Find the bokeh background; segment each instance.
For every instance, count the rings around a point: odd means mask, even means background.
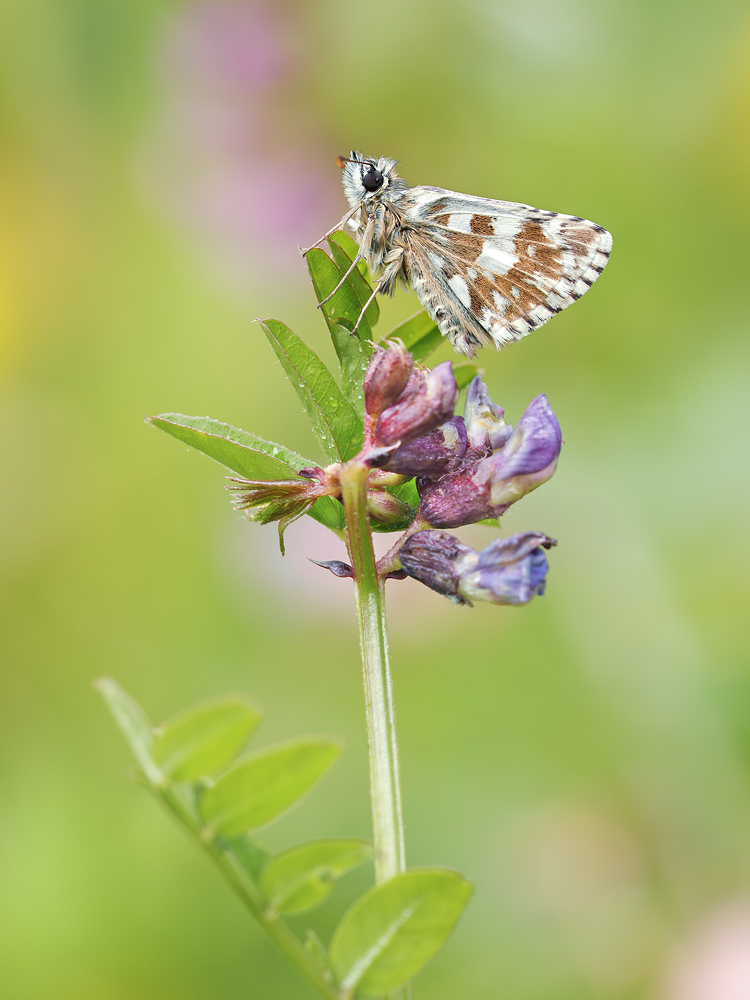
[[[338,542],[308,519],[291,529],[282,561],[272,527],[249,525],[228,506],[220,467],[142,424],[142,416],[167,410],[213,415],[317,457],[316,444],[253,317],[278,315],[327,359],[333,357],[296,246],[316,240],[344,211],[335,156],[352,148],[398,156],[406,179],[594,218],[616,236],[611,265],[588,296],[523,343],[480,357],[492,393],[514,421],[532,396],[547,391],[567,440],[556,478],[507,515],[506,530],[541,529],[558,538],[546,597],[523,609],[458,609],[411,581],[391,586],[392,640],[410,864],[451,864],[476,880],[477,894],[452,941],[416,983],[414,1000],[746,1000],[750,995],[750,673],[748,669],[748,282],[750,214],[750,13],[742,0],[486,0],[347,3],[330,0],[4,0],[0,6],[0,316],[2,691],[0,698],[3,995],[12,1000],[301,1000],[313,995],[273,951],[205,860],[141,790],[121,779],[128,753],[89,683],[111,673],[159,719],[194,700],[234,688],[250,691],[267,709],[258,742],[326,731],[346,738],[344,762],[302,806],[268,830],[274,848],[314,835],[369,835],[368,775],[351,589],[305,561],[339,556]],[[311,921],[323,938],[372,875],[351,874]],[[411,294],[384,305],[380,333],[418,308]],[[492,529],[473,527],[463,537],[486,544]]]

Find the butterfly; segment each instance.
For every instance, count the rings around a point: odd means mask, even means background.
[[[350,157],[337,157],[350,210],[315,246],[347,223],[353,228],[360,250],[341,284],[360,260],[365,260],[372,275],[379,274],[372,296],[392,293],[399,282],[413,288],[427,313],[458,352],[472,357],[482,345],[502,347],[527,335],[584,294],[605,268],[612,245],[611,233],[594,223],[578,217],[537,209],[525,204],[480,198],[426,185],[411,186],[396,174],[396,160],[388,157],[372,158],[353,150]]]

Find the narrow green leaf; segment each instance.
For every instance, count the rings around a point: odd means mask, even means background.
[[[478,366],[473,363],[461,363],[463,364],[453,365],[453,372],[459,390],[465,388],[479,372]]]
[[[341,367],[341,379],[343,393],[352,405],[359,417],[363,418],[364,408],[363,380],[369,363],[369,356],[359,339],[344,327],[336,324],[330,324],[330,333]]]
[[[162,723],[156,731],[152,754],[155,761],[173,781],[192,781],[212,774],[228,766],[243,748],[261,721],[261,713],[245,696],[227,696],[192,706]]]
[[[151,752],[153,741],[153,726],[141,706],[121,687],[111,677],[103,677],[94,682],[94,687],[102,696],[114,719],[129,745],[137,761],[149,782],[158,786],[163,783],[163,775],[152,759]]]
[[[273,442],[267,441],[243,430],[207,417],[195,417],[174,413],[167,413],[148,418],[146,422],[163,430],[207,455],[244,478],[265,481],[295,478],[299,469],[314,467],[317,463]]]
[[[351,907],[335,930],[329,951],[330,965],[341,986],[342,1000],[347,1000],[355,994],[377,998],[404,985],[427,964],[451,934],[473,891],[471,883],[458,873],[447,869],[425,868],[399,875],[366,893]]]
[[[227,841],[226,849],[238,865],[253,882],[258,883],[261,872],[271,858],[271,853],[251,836],[246,833]]]
[[[340,532],[345,527],[345,515],[343,506],[339,501],[331,497],[323,497],[318,499],[312,509],[308,511],[308,515],[333,531]]]
[[[342,230],[337,230],[330,238],[335,240],[348,256],[350,260],[354,260],[359,248],[355,240],[346,232]],[[368,284],[372,285],[369,276],[369,271],[365,259],[359,261],[357,267],[361,274],[368,280]]]
[[[287,850],[273,857],[262,872],[260,886],[267,900],[274,910],[281,913],[296,913],[308,910],[320,904],[330,895],[336,880],[348,871],[363,864],[372,857],[372,846],[369,842],[358,839],[326,839],[313,841]]]
[[[346,245],[353,242],[342,232],[336,232],[327,240],[334,261],[343,275],[349,270],[357,252],[356,243],[353,253],[347,252]],[[369,301],[373,293],[372,285],[355,266],[348,278],[362,308]],[[371,328],[378,322],[380,311],[376,297],[370,303],[365,314],[365,317]]]
[[[438,327],[424,310],[408,319],[392,330],[384,340],[396,338],[402,340],[416,362],[423,360],[436,350],[444,340]],[[384,341],[380,341],[381,346]]]
[[[146,422],[163,430],[247,479],[269,480],[294,478],[300,469],[317,466],[317,462],[301,455],[281,445],[263,439],[246,431],[207,417],[196,417],[173,413],[166,413],[155,417],[148,418]],[[341,531],[345,522],[343,509],[337,501],[325,497],[318,500],[307,514],[333,531]]]
[[[327,982],[332,981],[332,975],[328,967],[327,962],[326,950],[321,940],[313,930],[308,928],[305,933],[305,941],[304,946],[305,950],[313,959],[323,975]]]
[[[351,404],[341,392],[329,371],[313,351],[309,348],[285,325],[272,318],[260,323],[292,386],[301,400],[323,450],[330,461],[345,461],[357,454],[362,445],[363,435],[362,422]]]
[[[207,826],[206,837],[219,835],[230,837],[264,826],[290,807],[310,789],[334,763],[341,751],[340,745],[329,740],[299,740],[265,749],[244,758],[206,790],[201,798],[199,808],[202,817]]]
[[[318,301],[321,302],[331,294],[343,277],[343,273],[332,259],[323,250],[315,248],[310,251],[306,258],[311,279]],[[344,319],[353,327],[358,321],[362,305],[353,287],[347,279],[332,298],[320,307],[329,327],[334,323],[340,323]],[[372,340],[372,332],[367,317],[363,317],[356,334],[362,342],[366,343]]]

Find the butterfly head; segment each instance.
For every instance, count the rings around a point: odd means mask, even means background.
[[[373,158],[364,156],[359,152],[353,150],[349,158],[338,156],[337,163],[342,169],[342,181],[347,199],[353,208],[363,203],[369,204],[383,200],[384,195],[392,197],[397,189],[407,188],[406,183],[397,176],[395,169],[397,161],[387,157]]]

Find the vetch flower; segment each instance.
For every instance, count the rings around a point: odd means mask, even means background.
[[[556,540],[540,532],[527,532],[514,535],[506,539],[497,538],[480,552],[462,543],[447,531],[430,529],[417,532],[406,540],[399,553],[400,565],[408,575],[460,605],[471,605],[477,601],[511,605],[527,604],[535,595],[544,595],[548,562],[542,550],[557,545]]]
[[[499,516],[513,503],[549,479],[555,470],[562,442],[560,427],[545,395],[538,396],[529,404],[514,430],[504,423],[501,408],[491,403],[485,389],[477,378],[468,393],[465,423],[469,446],[459,467],[452,471],[446,462],[442,476],[419,477],[417,484],[421,500],[418,517],[436,527],[443,528],[456,527]]]

